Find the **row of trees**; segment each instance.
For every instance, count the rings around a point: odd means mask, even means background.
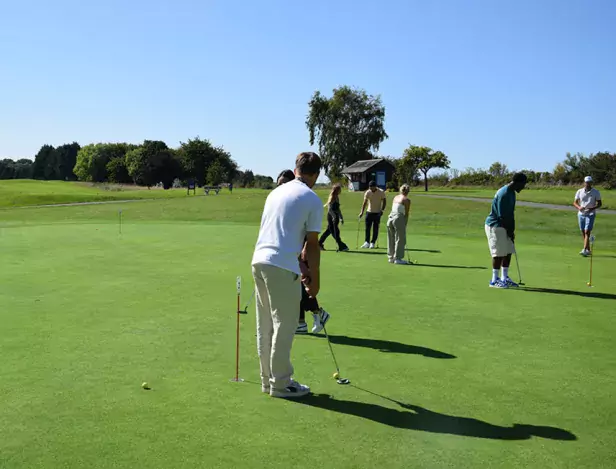
[[[309,134],[310,145],[317,145],[327,176],[334,181],[343,180],[342,169],[358,161],[374,158],[381,144],[388,136],[384,128],[385,110],[380,97],[369,95],[363,90],[343,86],[334,89],[331,97],[326,97],[319,91],[315,92],[308,104],[309,110],[305,121]],[[447,171],[450,167],[450,160],[443,152],[423,146],[410,145],[399,158],[385,157],[397,167],[390,187],[398,187],[404,183],[419,184],[422,178],[426,192],[431,179],[434,183],[457,185],[494,185],[506,182],[513,173],[502,163],[496,162],[487,170],[469,168],[463,171],[453,170]],[[595,183],[607,188],[616,188],[616,154],[601,152],[587,156],[567,154],[566,159],[557,165],[552,172],[539,172],[523,170],[529,177],[530,182],[551,185],[578,183],[587,175],[591,175]],[[443,170],[437,176],[429,177],[428,172],[433,169]]]
[[[0,160],[0,179],[76,180],[101,183],[106,182],[123,184],[132,183],[150,187],[160,183],[166,188],[170,188],[177,179],[185,183],[190,179],[200,186],[232,183],[240,187],[273,187],[273,179],[268,176],[254,175],[252,171],[240,171],[237,164],[228,152],[221,147],[214,146],[207,140],[198,137],[181,143],[179,148],[171,148],[163,141],[146,140],[140,145],[128,143],[95,143],[82,147],[75,142],[54,148],[50,145],[43,145],[32,161],[27,159],[17,160]]]
[[[616,153],[601,152],[587,156],[580,154],[573,155],[568,154],[564,161],[556,165],[553,171],[546,171],[542,172],[526,169],[521,169],[527,176],[530,184],[549,186],[580,184],[585,176],[590,175],[593,179],[593,184],[608,189],[616,189]],[[451,169],[443,171],[429,178],[430,184],[444,186],[500,186],[510,181],[515,171],[510,170],[504,163],[494,162],[488,169],[476,168],[467,168],[463,170]],[[391,187],[397,187],[404,182],[412,181],[412,184],[417,185],[421,183],[418,171],[412,174],[404,171],[403,159],[389,159],[398,167]]]

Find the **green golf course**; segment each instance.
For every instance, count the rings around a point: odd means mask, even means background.
[[[236,276],[243,278],[242,308],[252,293],[250,263],[267,190],[238,190],[207,196],[186,196],[186,191],[139,190],[102,193],[83,184],[54,183],[55,195],[44,189],[49,183],[29,182],[19,201],[3,202],[0,212],[0,468],[235,468],[239,467],[298,468],[616,468],[614,443],[616,371],[614,348],[616,300],[616,215],[596,214],[592,288],[588,286],[591,259],[580,257],[581,242],[575,212],[518,207],[516,241],[523,285],[520,289],[489,289],[491,263],[483,226],[490,204],[413,196],[407,248],[415,266],[392,265],[387,262],[385,221],[381,225],[378,250],[356,250],[362,194],[344,193],[340,199],[346,220],[341,235],[352,251],[338,254],[330,237],[322,254],[321,304],[332,316],[326,327],[343,377],[352,383],[340,386],[332,377],[335,367],[324,335],[295,337],[292,356],[297,380],[310,386],[313,394],[297,402],[269,397],[260,391],[253,302],[240,320],[240,383],[230,382],[235,373],[236,331]],[[167,198],[125,203],[36,208],[13,206],[133,198],[132,194]],[[0,196],[16,190],[1,182]],[[513,261],[510,276],[517,281],[520,275]],[[554,202],[554,198],[533,197],[535,202]],[[574,192],[561,197],[569,204]]]

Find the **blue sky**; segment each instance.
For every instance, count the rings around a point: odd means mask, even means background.
[[[428,145],[449,155],[453,168],[486,167],[498,159],[513,169],[551,170],[568,152],[616,151],[616,0],[424,0],[420,1],[314,0],[309,2],[234,0],[190,0],[166,1],[0,0],[0,157],[33,157],[41,145],[77,142],[165,140],[171,147],[198,135],[228,149],[242,168],[273,176],[293,163],[296,153],[310,148],[305,123],[308,100],[316,89],[330,96],[333,88],[342,84],[364,88],[369,94],[380,94],[386,107],[386,129],[390,138],[382,144],[379,154],[399,156],[408,144]]]

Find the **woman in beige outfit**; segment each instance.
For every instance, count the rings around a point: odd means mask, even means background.
[[[408,195],[410,189],[409,185],[405,184],[400,187],[400,193],[393,200],[392,209],[387,222],[388,236],[388,258],[390,263],[405,265],[410,264],[404,258],[406,243],[406,231],[409,215],[411,202]]]

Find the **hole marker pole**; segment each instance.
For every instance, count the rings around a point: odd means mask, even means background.
[[[241,312],[240,308],[241,294],[241,278],[239,275],[236,280],[237,300],[237,305],[236,314],[237,318],[236,325],[236,369],[235,378],[231,379],[231,381],[237,382],[241,382],[244,380],[239,377],[239,357],[240,335],[240,316]]]

